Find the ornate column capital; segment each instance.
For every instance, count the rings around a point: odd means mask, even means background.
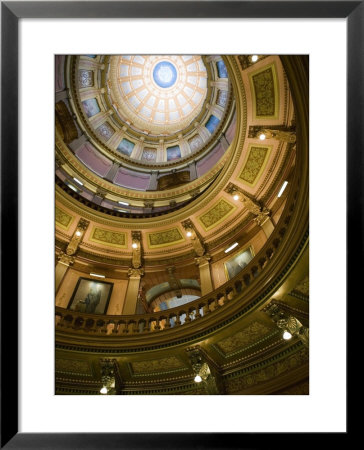
[[[233,196],[237,195],[247,210],[256,216],[255,220],[261,225],[267,220],[271,213],[267,208],[263,206],[256,200],[251,198],[247,195],[237,186],[230,182],[224,191]]]
[[[129,268],[127,274],[129,278],[140,278],[145,275],[143,274],[145,273],[143,268]]]
[[[70,255],[65,254],[64,252],[59,252],[61,253],[57,256],[58,262],[67,266],[70,266],[74,264],[74,257]]]
[[[210,255],[206,254],[207,255],[200,256],[195,258],[195,261],[196,265],[200,266],[208,264],[211,259]]]
[[[261,226],[268,220],[270,216],[270,212],[267,208],[263,207],[261,212],[256,216],[254,220]]]
[[[189,219],[182,221],[182,225],[186,232],[187,237],[190,239],[193,246],[195,252],[198,257],[204,255],[205,251],[205,249],[202,238],[197,231],[194,225],[190,219]]]
[[[71,240],[67,247],[66,251],[67,255],[74,255],[76,252],[86,230],[90,222],[82,218],[79,221],[75,231]]]
[[[263,309],[264,312],[268,314],[273,322],[277,325],[278,328],[287,331],[293,335],[298,337],[306,347],[309,345],[309,329],[302,324],[297,318],[288,313],[281,307],[277,303],[272,302]]]

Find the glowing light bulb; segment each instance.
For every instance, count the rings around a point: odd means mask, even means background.
[[[136,249],[138,247],[137,243],[132,243],[132,248]]]
[[[198,383],[202,381],[202,378],[198,375],[196,375],[194,379],[195,382]]]
[[[237,194],[236,193],[233,197],[233,198],[235,201],[239,200],[239,195]]]
[[[80,237],[82,233],[81,232],[77,230],[75,234],[76,234],[76,236]]]
[[[260,141],[261,140],[265,140],[266,139],[266,135],[263,133],[262,132],[259,136]]]
[[[283,339],[288,340],[292,338],[292,334],[290,332],[286,331],[284,331],[283,335]]]
[[[192,232],[191,231],[187,231],[186,235],[188,236],[186,237],[191,237],[192,236]]]
[[[107,394],[108,391],[106,386],[104,386],[100,389],[100,393],[103,394]]]
[[[258,55],[252,55],[251,60],[253,61],[251,62],[256,62],[258,59]]]

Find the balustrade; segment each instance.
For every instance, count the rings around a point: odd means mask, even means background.
[[[200,321],[231,303],[255,282],[259,282],[259,278],[268,268],[287,231],[287,224],[289,223],[294,210],[294,202],[286,211],[286,216],[282,218],[271,237],[256,256],[240,273],[216,290],[190,303],[164,311],[154,313],[128,316],[103,316],[81,313],[56,307],[56,329],[74,333],[89,333],[102,334],[106,336],[121,336],[161,332],[176,329],[182,326],[186,327],[197,320]]]

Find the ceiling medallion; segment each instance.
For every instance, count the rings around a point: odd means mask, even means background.
[[[162,61],[157,63],[153,71],[153,80],[159,87],[164,88],[168,88],[172,87],[175,83],[177,79],[177,71],[174,65],[168,61]]]

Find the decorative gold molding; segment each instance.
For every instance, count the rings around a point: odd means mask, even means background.
[[[57,225],[61,228],[65,230],[69,230],[70,226],[74,219],[74,217],[70,215],[58,207],[56,205],[55,210],[55,220]]]
[[[127,248],[127,237],[126,233],[108,230],[94,226],[89,239],[90,241],[100,243],[109,246],[119,248]]]
[[[215,227],[238,208],[235,205],[229,202],[225,199],[221,198],[212,208],[203,214],[198,217],[199,222],[205,231],[207,231]]]
[[[279,119],[279,89],[277,73],[275,62],[256,71],[249,73],[249,78],[253,100],[252,102],[253,106],[253,118],[257,120],[268,119]]]
[[[256,186],[267,164],[273,145],[269,145],[250,144],[248,148],[247,156],[243,164],[243,168],[238,177],[238,179],[241,183],[246,184],[252,187]]]
[[[168,246],[179,243],[185,242],[185,239],[182,234],[179,228],[174,228],[166,230],[160,232],[152,233],[147,233],[148,248],[156,248]]]

